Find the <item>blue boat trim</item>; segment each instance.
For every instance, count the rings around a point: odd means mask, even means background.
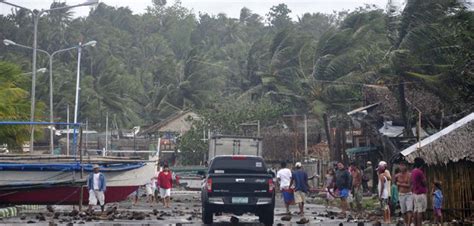
[[[81,164],[77,163],[59,163],[45,164],[35,163],[31,164],[17,163],[0,163],[0,171],[62,171],[66,172],[75,171],[79,171],[82,169],[89,172],[93,171],[93,164],[83,164],[81,169]],[[126,171],[139,168],[145,165],[145,163],[116,163],[112,164],[100,164],[100,170],[104,172]]]

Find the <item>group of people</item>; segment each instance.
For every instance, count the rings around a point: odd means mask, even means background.
[[[171,191],[173,183],[175,177],[171,171],[168,165],[164,165],[161,169],[159,166],[155,174],[145,186],[147,195],[147,201],[151,204],[161,199],[162,203],[165,208],[170,208],[171,200]],[[102,212],[104,211],[105,201],[106,183],[106,179],[104,175],[100,171],[100,165],[93,165],[93,171],[88,177],[87,182],[87,186],[89,193],[89,206],[88,211],[92,211],[93,207],[99,204]],[[137,204],[139,197],[139,187],[135,193],[134,205]],[[156,196],[158,192],[159,197]]]
[[[147,198],[146,202],[152,206],[156,202],[161,200],[165,208],[170,208],[171,198],[171,191],[175,177],[171,171],[168,165],[164,165],[163,167],[158,167],[155,175],[151,178],[149,182],[144,185],[146,193]],[[136,190],[134,204],[135,206],[138,202],[139,196],[139,189]]]
[[[377,194],[383,214],[385,223],[391,223],[391,215],[399,205],[405,224],[409,225],[413,222],[416,226],[422,225],[423,215],[426,211],[427,207],[427,199],[428,187],[425,174],[422,169],[425,161],[421,158],[416,158],[413,165],[413,169],[410,171],[407,162],[399,162],[393,178],[388,168],[388,164],[384,161],[380,161],[378,165],[375,169],[376,175],[373,175],[374,170],[370,162],[367,163],[367,167],[362,170],[354,161],[347,169],[343,162],[339,162],[332,168],[328,170],[325,177],[324,186],[326,193],[326,198],[327,206],[334,199],[340,199],[340,204],[341,212],[339,218],[346,218],[346,213],[349,209],[349,201],[356,214],[362,213],[363,208],[362,203],[362,199],[364,192],[371,192],[372,179],[377,179]],[[286,162],[282,162],[280,170],[277,173],[277,180],[281,190],[287,213],[290,213],[289,206],[296,203],[299,207],[299,214],[303,216],[304,210],[305,194],[308,192],[310,187],[308,181],[311,179],[303,169],[301,163],[297,162],[293,170],[287,168]],[[441,208],[443,200],[443,196],[440,182],[434,182],[432,191],[435,222],[442,222],[442,215]]]

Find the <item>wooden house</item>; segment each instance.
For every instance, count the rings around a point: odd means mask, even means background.
[[[437,180],[441,182],[444,196],[443,208],[447,219],[462,219],[465,221],[472,220],[474,213],[474,141],[473,137],[474,133],[474,113],[472,113],[436,133],[407,148],[400,153],[402,158],[406,159],[408,162],[412,162],[416,157],[420,157],[424,159],[427,165],[425,169],[429,186],[429,203],[428,207],[432,206],[431,191],[433,182]]]

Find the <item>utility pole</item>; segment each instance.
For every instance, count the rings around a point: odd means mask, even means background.
[[[308,115],[304,114],[304,135],[305,151],[304,149],[305,153],[305,157],[308,157],[308,143],[307,128],[307,116]]]
[[[105,151],[102,153],[104,157],[108,149],[108,111],[106,114],[106,126],[105,141]]]
[[[67,106],[67,134],[66,151],[66,155],[69,155],[70,151],[70,136],[69,134],[70,130],[69,132],[70,128],[69,125],[70,121],[70,117],[69,104]]]

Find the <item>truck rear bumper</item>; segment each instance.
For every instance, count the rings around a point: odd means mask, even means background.
[[[209,197],[208,200],[209,204],[214,205],[225,205],[240,206],[244,206],[263,205],[269,205],[273,203],[273,198],[267,197],[260,197],[256,198],[256,202],[254,201],[253,203],[245,204],[236,204],[229,202],[229,199],[225,197]]]

